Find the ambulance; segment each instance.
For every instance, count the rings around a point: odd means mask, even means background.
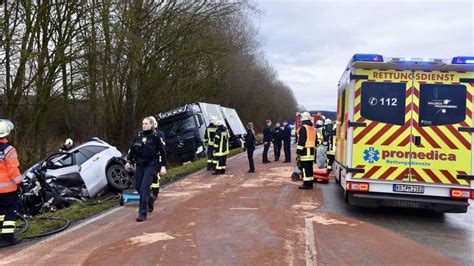
[[[474,57],[457,57],[445,59],[388,57],[377,54],[355,54],[348,64],[338,84],[338,91],[336,149],[334,168],[336,182],[342,186],[345,201],[352,205],[370,207],[385,206],[430,209],[440,212],[467,212],[469,200],[474,198],[473,117]]]

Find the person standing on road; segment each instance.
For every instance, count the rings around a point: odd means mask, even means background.
[[[254,173],[255,171],[255,167],[253,158],[253,154],[255,150],[256,138],[255,136],[254,125],[251,121],[247,125],[247,134],[245,137],[245,149],[247,150],[247,154],[249,163],[249,168],[248,173]]]
[[[313,189],[313,164],[315,160],[315,149],[317,142],[316,135],[316,131],[311,121],[311,116],[309,112],[305,112],[301,114],[302,125],[299,131],[299,137],[297,147],[297,155],[301,164],[302,171],[303,175],[303,185],[298,188],[300,189]]]
[[[282,135],[283,139],[283,143],[284,149],[285,158],[284,163],[290,163],[291,161],[291,132],[292,130],[289,124],[288,125],[288,121],[286,121],[282,123],[284,127]]]
[[[266,120],[266,124],[263,131],[264,137],[264,148],[262,156],[262,161],[265,165],[265,163],[270,163],[270,161],[268,159],[268,153],[270,145],[270,144],[273,140],[272,131],[270,127],[272,123],[271,120]]]
[[[164,147],[165,152],[164,153],[159,155],[157,170],[161,169],[162,165],[166,167],[167,160],[166,145],[164,133],[162,131],[158,130],[158,124],[156,120],[153,116],[149,116],[152,121],[154,126],[154,131],[158,136],[160,140],[161,143]],[[160,178],[161,180],[160,172],[157,172],[154,176],[153,181],[150,188],[151,189],[151,193],[150,198],[148,205],[148,211],[149,213],[153,212],[154,208],[154,204],[157,200],[160,188]]]
[[[225,174],[226,168],[226,159],[229,152],[229,133],[222,120],[217,120],[217,130],[214,139],[214,157],[216,158],[217,162],[215,169],[214,175]]]
[[[283,136],[283,130],[281,127],[279,122],[276,122],[275,126],[272,132],[272,134],[274,142],[274,155],[275,161],[279,161],[279,159],[281,152]]]
[[[207,169],[208,171],[213,170],[215,170],[216,163],[214,159],[213,153],[214,145],[214,139],[217,129],[216,120],[218,119],[214,116],[210,116],[210,122],[206,129],[205,136],[205,141],[207,145]]]
[[[16,149],[11,145],[9,143],[7,138],[14,126],[11,121],[4,119],[0,119],[0,230],[0,247],[7,247],[19,243],[21,240],[16,239],[14,235],[19,204],[18,187],[24,179],[20,172],[19,167],[19,162]]]
[[[154,130],[154,122],[152,118],[147,117],[143,119],[142,126],[142,131],[138,132],[135,137],[132,146],[128,155],[125,167],[128,172],[131,168],[131,164],[136,164],[135,181],[135,187],[140,196],[138,217],[136,219],[137,222],[145,221],[149,210],[151,191],[150,187],[157,172],[158,163],[160,155],[164,155],[166,161],[166,153],[165,148],[158,135]],[[166,162],[165,160],[160,168],[160,175],[166,175]]]

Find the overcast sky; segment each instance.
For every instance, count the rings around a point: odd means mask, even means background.
[[[258,7],[262,12],[256,20],[260,43],[267,59],[277,72],[280,79],[292,89],[300,105],[312,110],[336,110],[337,83],[351,56],[356,53],[377,53],[387,56],[394,56],[432,58],[448,58],[460,55],[474,55],[474,1],[468,0],[458,1],[349,1],[287,0],[289,1],[259,0]]]

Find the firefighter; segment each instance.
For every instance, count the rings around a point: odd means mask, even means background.
[[[154,176],[153,181],[150,188],[151,189],[151,193],[150,198],[148,205],[148,211],[149,213],[153,212],[154,208],[154,204],[158,197],[160,186],[160,180],[161,178],[159,170]],[[158,129],[158,124],[156,120],[153,116],[149,116],[152,121],[154,125],[154,131],[158,136],[160,140],[160,141],[165,148],[165,152],[164,153],[159,155],[157,170],[164,166],[166,167],[167,158],[166,147],[165,137],[163,132],[159,130]]]
[[[307,112],[303,112],[301,115],[302,126],[300,128],[298,135],[299,137],[297,147],[297,155],[301,165],[303,177],[303,185],[298,188],[300,189],[313,189],[313,164],[315,160],[315,149],[317,142],[316,135],[316,131],[311,121],[311,115]]]
[[[226,158],[229,153],[229,133],[222,120],[217,120],[217,130],[214,139],[214,149],[213,153],[215,158],[217,161],[214,174],[215,175],[225,174],[226,168]]]
[[[18,191],[18,187],[23,180],[23,176],[20,173],[19,166],[19,162],[16,150],[13,146],[9,144],[7,138],[14,126],[9,120],[4,119],[0,119],[0,230],[0,247],[5,247],[19,243],[21,241],[15,238],[14,233],[16,225],[16,221],[19,202]]]
[[[71,149],[73,148],[74,144],[73,140],[71,138],[67,138],[69,139],[66,139],[63,145],[60,149],[59,151],[62,152],[67,152]]]
[[[165,147],[157,134],[154,130],[154,120],[150,117],[143,118],[142,126],[142,130],[136,134],[130,152],[127,157],[127,162],[125,166],[126,170],[130,172],[131,164],[136,164],[135,179],[135,187],[140,196],[139,209],[138,217],[136,219],[137,222],[141,222],[146,220],[148,209],[150,205],[151,187],[154,177],[158,171],[158,162],[161,154],[163,161],[159,171],[160,175],[166,175],[166,156]]]
[[[326,136],[329,146],[329,148],[327,149],[332,150],[333,148],[333,122],[328,118],[326,118],[324,125],[324,131],[323,136]]]
[[[268,159],[268,153],[270,145],[273,140],[273,138],[272,131],[270,127],[272,123],[272,121],[270,120],[266,120],[266,124],[263,131],[264,137],[264,148],[262,156],[262,161],[265,165],[265,163],[270,163],[270,161]]]
[[[215,170],[216,162],[214,159],[213,153],[214,141],[215,134],[217,130],[217,126],[216,123],[217,119],[214,115],[210,117],[210,122],[206,129],[205,137],[205,141],[207,145],[207,169],[208,171],[213,170]]]
[[[291,132],[292,130],[289,124],[288,125],[288,121],[287,121],[283,122],[284,129],[283,132],[283,142],[285,158],[284,163],[290,163],[291,161]]]

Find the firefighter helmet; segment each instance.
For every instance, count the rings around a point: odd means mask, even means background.
[[[9,135],[12,129],[13,131],[14,127],[14,126],[12,122],[6,119],[0,119],[0,138],[3,138]]]
[[[301,121],[310,121],[311,119],[311,114],[308,112],[303,112],[301,115]]]

